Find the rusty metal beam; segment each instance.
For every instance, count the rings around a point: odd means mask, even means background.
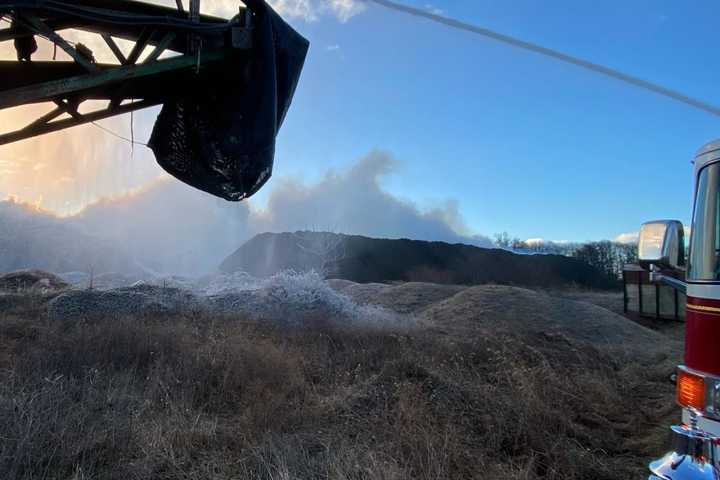
[[[26,129],[34,129],[46,124],[66,112],[61,108],[56,106],[56,108],[44,115],[40,117],[24,128]]]
[[[74,59],[79,64],[91,73],[95,73],[99,71],[97,67],[81,54],[62,37],[42,22],[39,18],[29,15],[15,15],[15,19],[49,39]]]
[[[0,60],[0,91],[24,87],[34,84],[70,77],[86,75],[86,71],[77,63],[70,61],[41,61],[23,62],[4,60]],[[96,64],[100,70],[110,70],[119,66],[116,64]]]
[[[189,0],[189,9],[188,16],[191,22],[196,23],[196,24],[200,23],[200,0]],[[193,53],[197,52],[200,48],[201,42],[200,38],[196,35],[192,33],[188,35],[188,44],[191,52]]]
[[[153,33],[150,29],[144,29],[138,38],[130,53],[126,59],[125,65],[135,64],[142,53],[146,47]]]
[[[19,32],[12,28],[4,28],[0,30],[0,42],[12,40],[33,35],[35,34],[32,32],[23,31]],[[65,19],[61,20],[57,19],[46,19],[44,22],[49,28],[55,31],[71,28],[76,22],[69,19]]]
[[[51,115],[47,114],[24,128],[16,131],[3,134],[0,134],[0,145],[4,145],[10,143],[18,141],[80,125],[89,123],[122,114],[154,106],[162,103],[156,100],[142,100],[131,103],[117,106],[116,108],[100,110],[65,119],[43,124],[38,122]],[[57,113],[55,109],[51,114]]]
[[[198,59],[194,54],[160,60],[146,64],[119,66],[97,73],[64,78],[27,86],[0,91],[0,109],[64,97],[88,90],[121,82],[189,68],[197,65]],[[203,65],[225,59],[227,55],[225,51],[203,52],[201,63]]]
[[[160,104],[175,97],[192,93],[209,78],[221,78],[228,59],[243,61],[244,55],[235,56],[234,51],[248,48],[249,42],[238,42],[244,38],[237,30],[249,30],[249,24],[199,14],[201,0],[176,1],[176,5],[169,8],[132,0],[0,0],[0,13],[8,13],[20,28],[0,29],[0,42],[30,35],[42,36],[66,52],[74,61],[0,61],[0,109],[47,102],[54,103],[55,107],[21,129],[0,135],[0,145]],[[66,40],[60,35],[60,31],[69,28],[100,34],[120,64],[97,64],[89,50]],[[101,109],[88,113],[80,113],[78,106],[89,99],[107,102]],[[127,55],[118,47],[117,39],[133,40],[135,44]],[[167,51],[179,52],[181,56],[159,59]],[[139,63],[149,45],[152,51]]]
[[[194,23],[200,23],[200,0],[190,0],[189,19]]]
[[[117,44],[112,37],[108,34],[102,34],[101,36],[120,63],[121,64],[126,64],[127,60],[125,56]]]
[[[57,106],[59,108],[70,115],[76,119],[80,119],[82,116],[78,111],[79,104],[70,104],[67,100],[57,99],[54,102]]]
[[[125,0],[77,0],[67,1],[60,0],[52,3],[66,3],[76,7],[92,8],[95,11],[109,14],[116,13],[131,14],[147,16],[156,16],[160,18],[187,19],[187,15],[184,11],[180,11],[175,7],[153,4],[145,1]],[[43,10],[43,3],[36,0],[16,0],[12,1],[13,9],[28,9]],[[212,23],[223,24],[227,22],[227,19],[210,15],[202,14],[202,23]]]
[[[51,30],[56,32],[66,29],[72,28],[100,34],[105,34],[131,41],[137,40],[146,26],[159,32],[147,42],[152,45],[156,45],[163,39],[163,34],[173,30],[177,34],[169,49],[182,53],[190,53],[191,47],[187,33],[193,26],[188,21],[188,13],[173,7],[161,6],[130,0],[75,0],[71,2],[60,0],[56,3],[66,3],[74,7],[89,8],[102,16],[91,19],[80,16],[64,15],[43,7],[43,3],[32,0],[11,2],[17,7],[42,19]],[[195,35],[202,37],[204,48],[217,49],[224,44],[225,31],[221,30],[195,32]],[[198,18],[203,25],[215,25],[219,27],[227,25],[227,19],[201,14]],[[0,42],[28,35],[26,32],[20,33],[9,28],[0,29]],[[121,17],[129,15],[142,15],[146,20],[141,24],[111,21],[113,17]],[[186,25],[168,25],[167,20],[183,21]]]
[[[172,70],[155,75],[151,75],[109,85],[104,85],[55,98],[66,98],[70,95],[79,99],[110,100],[117,97],[118,101],[127,98],[169,98],[184,91],[182,85],[186,84],[192,85],[198,78],[193,67],[179,70]],[[67,78],[86,75],[85,71],[77,63],[66,61],[36,61],[30,62],[0,61],[0,93],[6,90],[15,89]],[[222,61],[211,64],[204,64],[201,75],[209,75],[222,74]],[[104,71],[108,71],[118,68],[118,64],[97,64]],[[48,100],[43,99],[33,103],[40,103]]]
[[[144,61],[143,63],[150,63],[156,61],[168,47],[175,37],[175,34],[172,32],[168,32],[162,40]]]

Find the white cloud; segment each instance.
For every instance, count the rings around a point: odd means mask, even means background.
[[[271,6],[280,14],[286,16],[296,18],[301,18],[307,21],[314,21],[318,19],[319,13],[317,6],[312,0],[275,0],[270,2]]]
[[[615,237],[615,241],[619,243],[628,244],[634,244],[638,242],[639,232],[629,232],[627,233],[622,233]]]
[[[443,9],[438,8],[431,4],[426,4],[424,8],[434,15],[444,15],[445,13]]]
[[[331,15],[343,22],[347,21],[352,17],[362,12],[365,8],[365,4],[360,0],[268,0],[268,3],[280,14],[287,17],[297,19],[301,19],[309,22],[316,21],[321,17],[327,15]],[[209,0],[204,9],[209,13],[224,16],[235,15],[238,3],[236,0]]]
[[[529,238],[524,241],[525,244],[532,247],[532,246],[553,245],[570,245],[575,243],[567,240],[551,240],[540,237],[536,238]]]
[[[315,21],[325,15],[332,15],[344,22],[366,9],[363,0],[268,0],[269,4],[280,14],[288,18],[301,19],[310,22]],[[203,0],[201,7],[203,13],[227,18],[233,16],[238,12],[239,0]],[[173,0],[148,0],[152,3],[167,6],[175,6]],[[187,9],[188,0],[183,0]]]
[[[292,18],[299,18],[309,22],[318,20],[321,16],[329,14],[334,16],[344,23],[352,17],[362,12],[365,8],[364,2],[357,0],[269,0],[270,5],[280,14]]]
[[[357,0],[330,0],[329,3],[330,11],[343,22],[360,13],[365,10],[365,3]]]

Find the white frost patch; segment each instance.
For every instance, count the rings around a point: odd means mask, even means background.
[[[203,277],[197,280],[191,289],[195,292],[207,296],[228,294],[258,289],[263,287],[263,280],[252,276],[244,272],[237,272],[230,274],[220,274]]]
[[[298,273],[289,271],[277,274],[266,280],[264,286],[273,293],[273,298],[284,304],[301,312],[319,307],[323,311],[342,319],[350,320],[354,323],[378,326],[396,326],[410,323],[410,319],[389,311],[379,306],[358,304],[347,296],[334,290],[317,271]]]
[[[254,317],[296,324],[308,319],[326,320],[330,323],[347,323],[359,325],[386,326],[390,327],[409,326],[414,323],[412,318],[375,305],[361,304],[332,288],[319,272],[314,271],[304,272],[285,271],[266,279],[256,278],[246,273],[218,274],[196,278],[176,276],[148,276],[137,278],[109,273],[93,276],[77,272],[66,273],[59,276],[81,290],[87,289],[92,284],[92,290],[111,292],[120,288],[149,286],[180,290],[188,293],[202,306],[220,314],[244,314]]]

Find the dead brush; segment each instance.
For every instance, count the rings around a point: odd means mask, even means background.
[[[659,423],[662,401],[671,404],[672,388],[659,373],[586,346],[556,339],[504,336],[469,338],[462,343],[420,331],[370,327],[341,327],[319,321],[308,327],[282,327],[227,317],[129,318],[74,324],[50,324],[38,316],[0,317],[0,341],[6,354],[0,378],[0,479],[234,478],[283,479],[431,479],[443,478],[600,480],[640,476],[645,460],[637,446],[640,441],[655,454],[665,438],[648,439],[648,429]]]

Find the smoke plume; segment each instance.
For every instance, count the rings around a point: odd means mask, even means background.
[[[389,153],[376,151],[362,158],[346,171],[327,173],[321,181],[310,185],[291,179],[280,179],[272,186],[266,206],[259,208],[251,202],[229,203],[193,189],[173,179],[164,179],[131,194],[95,202],[73,216],[58,219],[53,223],[74,229],[80,235],[97,239],[100,244],[112,246],[112,254],[121,257],[129,269],[142,268],[163,273],[198,274],[214,271],[222,260],[247,240],[258,233],[304,230],[310,229],[388,238],[408,238],[490,246],[491,242],[486,237],[469,235],[455,202],[448,202],[431,210],[425,210],[384,190],[380,184],[381,177],[392,173],[397,164]],[[26,209],[26,215],[33,215],[33,209]],[[116,266],[120,262],[105,262]]]

